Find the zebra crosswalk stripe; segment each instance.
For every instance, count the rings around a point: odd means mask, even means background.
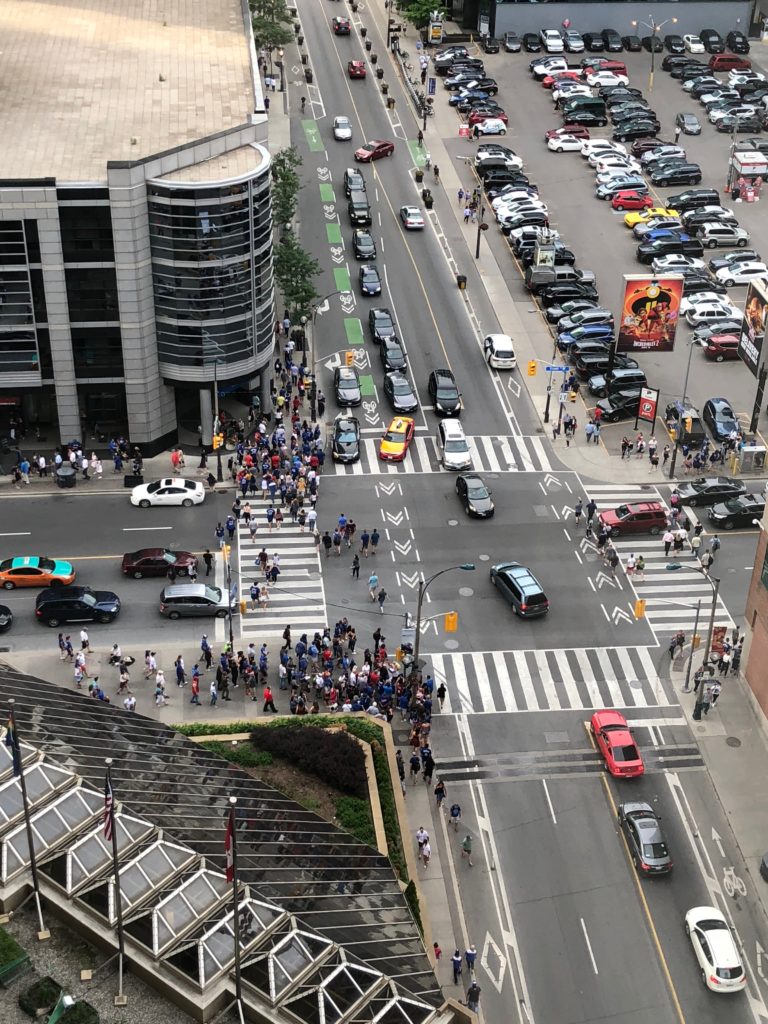
[[[674,693],[659,676],[653,660],[653,652],[659,653],[659,648],[583,648],[579,649],[525,650],[430,655],[436,685],[445,684],[447,691],[443,714],[460,714],[590,709],[602,707],[646,708],[677,703]]]
[[[473,469],[480,472],[548,472],[552,470],[551,462],[539,437],[515,436],[468,436],[467,440],[472,456]],[[434,438],[416,434],[403,461],[398,463],[382,462],[378,456],[378,441],[371,438],[362,438],[360,446],[360,459],[353,464],[333,463],[333,471],[338,475],[378,475],[404,473],[439,473],[444,471]]]

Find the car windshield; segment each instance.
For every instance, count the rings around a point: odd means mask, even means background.
[[[152,483],[147,486],[147,493],[151,494],[157,492],[160,488],[162,484],[162,481],[158,481],[153,483]]]
[[[358,386],[357,381],[353,378],[341,378],[338,385],[340,390],[356,390]]]
[[[663,859],[668,857],[668,850],[666,844],[663,842],[656,842],[643,845],[643,856],[647,859],[651,860],[658,859]]]
[[[447,440],[445,444],[445,451],[454,453],[465,452],[469,449],[466,440],[462,439],[453,439],[451,440]]]
[[[437,389],[437,398],[444,401],[456,399],[458,395],[457,389],[454,387],[446,386],[442,386]]]
[[[45,571],[50,572],[54,571],[55,567],[55,562],[49,558],[41,557],[38,560],[38,566],[41,570]]]
[[[213,586],[205,586],[205,598],[210,601],[218,603],[222,598],[222,590]]]
[[[82,595],[81,599],[83,603],[84,603],[90,607],[95,607],[97,602],[94,595],[86,591]]]
[[[353,443],[356,439],[356,432],[350,428],[340,428],[337,437],[337,441],[341,443]]]
[[[622,519],[627,517],[632,513],[628,505],[623,505],[618,507],[615,511],[616,517]]]
[[[390,442],[402,442],[405,438],[407,432],[403,429],[397,429],[389,428],[384,435],[384,440]]]
[[[479,481],[468,482],[467,489],[468,496],[473,499],[482,499],[488,497],[488,491],[484,484]]]
[[[411,395],[412,391],[410,386],[407,381],[403,380],[398,381],[394,381],[392,387],[393,393],[396,395]]]
[[[625,745],[614,747],[613,752],[614,760],[618,762],[634,762],[639,760],[639,754],[636,746],[633,742]]]

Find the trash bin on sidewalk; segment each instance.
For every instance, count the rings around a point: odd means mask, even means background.
[[[308,84],[313,82],[313,73],[310,67],[305,67],[304,73],[305,75],[305,80]]]
[[[459,290],[466,290],[467,277],[461,274],[457,274],[456,279]]]
[[[73,488],[76,486],[77,476],[76,470],[70,465],[62,465],[55,471],[56,481],[57,485],[61,488]]]
[[[124,488],[132,488],[143,484],[144,479],[142,474],[124,474]]]

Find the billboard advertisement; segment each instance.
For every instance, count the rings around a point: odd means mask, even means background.
[[[649,351],[660,352],[673,350],[684,283],[682,276],[671,275],[661,278],[652,278],[645,275],[624,275],[625,282],[624,295],[617,337],[617,352]]]
[[[760,367],[762,359],[762,351],[765,333],[766,316],[768,312],[768,292],[764,281],[754,281],[749,283],[745,308],[745,313],[739,339],[738,354],[754,377],[758,377]]]

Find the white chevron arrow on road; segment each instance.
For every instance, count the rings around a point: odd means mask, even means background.
[[[404,514],[401,512],[395,513],[395,514],[385,511],[385,516],[388,521],[394,525],[398,526],[402,523]]]

